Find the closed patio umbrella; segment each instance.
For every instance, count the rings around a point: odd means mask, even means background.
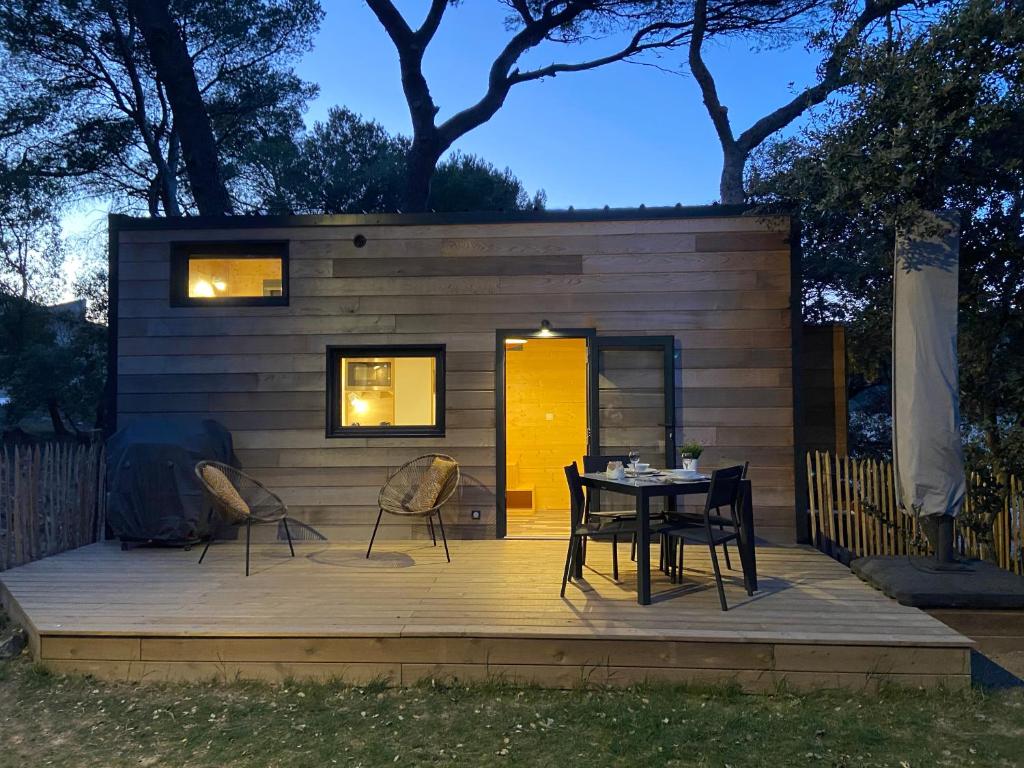
[[[953,521],[963,506],[966,488],[960,432],[957,349],[959,218],[955,212],[926,213],[916,226],[897,233],[894,276],[892,405],[893,409],[893,446],[897,501],[906,511],[918,517],[940,563],[953,563]]]

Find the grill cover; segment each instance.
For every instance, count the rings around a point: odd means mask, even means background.
[[[230,433],[224,426],[214,420],[189,417],[153,417],[134,421],[117,432],[107,441],[108,522],[114,534],[122,540],[179,543],[194,541],[206,534],[208,517],[202,489],[194,473],[194,464],[203,459],[214,460],[237,466]]]

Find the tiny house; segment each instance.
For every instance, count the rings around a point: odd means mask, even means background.
[[[179,413],[215,418],[231,430],[242,466],[282,495],[293,515],[335,538],[367,539],[377,513],[376,493],[392,471],[424,452],[450,453],[463,467],[463,484],[446,517],[450,537],[485,538],[565,532],[568,502],[561,467],[587,453],[620,455],[634,449],[653,466],[674,465],[681,441],[703,444],[702,467],[749,460],[758,536],[785,542],[801,538],[796,496],[799,485],[799,287],[789,218],[757,215],[732,207],[457,214],[418,214],[154,219],[111,217],[111,407],[118,425],[143,416]],[[390,519],[382,537],[422,537],[422,522]]]

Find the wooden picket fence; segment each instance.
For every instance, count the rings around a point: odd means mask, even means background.
[[[857,459],[815,451],[806,454],[810,529],[813,543],[822,551],[844,562],[858,556],[927,554],[927,544],[916,518],[897,507],[892,462],[870,459]],[[955,547],[965,557],[991,560],[1002,568],[1018,574],[1024,574],[1024,484],[1016,477],[1010,477],[1001,508],[989,523],[983,523],[977,507],[983,482],[977,474],[969,474],[968,479],[968,496],[955,530]]]
[[[50,443],[36,446],[11,446],[0,449],[0,571],[103,539],[105,525],[105,458],[102,443],[87,445]]]

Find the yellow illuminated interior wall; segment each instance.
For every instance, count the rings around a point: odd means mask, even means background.
[[[282,277],[282,260],[277,258],[190,258],[188,262],[189,296],[194,298],[233,297],[256,297],[275,294],[269,293],[268,289],[275,288],[280,290]]]
[[[508,464],[518,463],[518,485],[535,487],[535,508],[539,511],[569,509],[569,499],[563,467],[575,460],[582,466],[582,457],[586,451],[586,394],[587,348],[585,339],[531,339],[519,351],[506,346],[506,455]]]
[[[406,357],[395,359],[394,401],[395,405],[395,423],[399,425],[431,425],[435,423],[435,395],[434,391],[435,379],[435,357],[421,358]]]
[[[396,358],[342,358],[340,362],[342,387],[339,403],[341,411],[341,425],[348,426],[374,427],[383,425],[400,426],[423,426],[436,424],[435,367],[436,361],[434,357],[400,357]],[[372,364],[391,365],[391,382],[389,386],[364,387],[348,382],[348,362],[362,362]]]

